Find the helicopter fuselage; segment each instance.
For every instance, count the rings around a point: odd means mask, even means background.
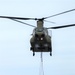
[[[30,40],[31,46],[31,50],[34,52],[52,52],[51,40],[51,36],[48,35],[48,32],[46,28],[36,28],[33,30],[33,34],[31,39]]]

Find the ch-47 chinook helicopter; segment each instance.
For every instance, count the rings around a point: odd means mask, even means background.
[[[5,18],[10,19],[17,22],[24,24],[29,26],[34,27],[33,33],[32,34],[32,38],[30,39],[30,43],[31,45],[30,50],[33,51],[33,57],[35,54],[35,52],[50,52],[50,56],[52,56],[52,46],[51,37],[48,33],[48,29],[56,29],[68,27],[75,26],[75,24],[65,25],[53,27],[50,27],[46,28],[43,26],[45,19],[57,16],[63,14],[73,11],[75,11],[75,9],[71,9],[71,10],[66,11],[53,15],[47,17],[39,18],[30,18],[16,17],[4,16],[0,16],[0,18]],[[34,26],[30,24],[20,21],[21,20],[36,20],[37,22],[37,26]]]

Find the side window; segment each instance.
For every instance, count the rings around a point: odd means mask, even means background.
[[[36,27],[33,31],[33,35],[34,37],[36,30],[35,32],[36,29]]]
[[[46,35],[48,35],[48,33],[47,29],[44,29],[45,36]]]

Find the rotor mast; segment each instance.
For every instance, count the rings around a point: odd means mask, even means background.
[[[37,19],[37,28],[43,28],[43,23],[44,25],[43,19],[39,19],[38,21]]]

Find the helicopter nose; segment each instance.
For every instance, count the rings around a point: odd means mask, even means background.
[[[39,34],[41,35],[35,34],[35,36],[36,40],[41,41],[43,41],[45,36],[44,34]]]

